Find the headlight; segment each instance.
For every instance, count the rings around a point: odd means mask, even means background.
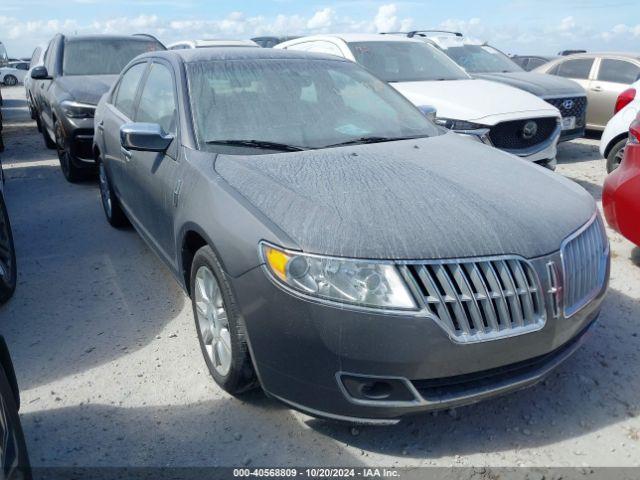
[[[67,117],[72,118],[93,118],[95,113],[96,107],[95,105],[88,104],[72,101],[63,101],[60,105],[63,112]]]
[[[487,128],[486,126],[467,121],[444,118],[440,117],[435,119],[435,123],[438,125],[454,131],[463,131],[483,129]]]
[[[279,282],[302,294],[341,303],[377,308],[414,310],[418,307],[395,265],[387,263],[310,255],[284,250],[265,244],[261,244],[262,253],[269,273]]]

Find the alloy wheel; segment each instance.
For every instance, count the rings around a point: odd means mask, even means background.
[[[4,81],[5,85],[10,86],[15,86],[17,83],[17,78],[12,75],[7,75],[4,79]]]
[[[64,142],[64,136],[63,138],[62,128],[58,122],[55,127],[55,140],[57,152],[60,162],[63,173],[68,177],[69,167],[69,159]]]
[[[196,273],[194,290],[197,321],[197,327],[207,355],[210,362],[221,376],[226,376],[230,371],[232,359],[231,334],[229,328],[228,314],[225,307],[221,289],[218,282],[213,273],[207,266],[201,266]]]
[[[623,160],[625,150],[624,146],[623,148],[619,149],[615,156],[614,161],[614,169],[618,168]]]

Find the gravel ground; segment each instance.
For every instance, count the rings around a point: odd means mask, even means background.
[[[423,415],[395,426],[355,429],[309,418],[257,393],[242,402],[219,390],[209,376],[198,347],[190,304],[169,273],[133,231],[116,231],[104,221],[96,183],[68,184],[62,177],[54,151],[46,150],[33,122],[28,119],[23,87],[5,88],[6,152],[1,156],[7,176],[6,195],[14,230],[20,272],[16,297],[0,310],[1,328],[11,348],[22,392],[22,419],[33,466],[211,466],[251,465],[450,466],[640,466],[640,251],[614,232],[610,232],[613,256],[611,287],[598,325],[584,347],[545,381],[532,389],[439,415]],[[560,145],[558,172],[578,182],[599,200],[606,166],[597,151],[598,139],[587,139]]]

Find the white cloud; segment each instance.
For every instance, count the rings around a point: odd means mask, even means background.
[[[312,30],[321,29],[325,29],[331,26],[333,22],[335,15],[335,11],[331,8],[327,8],[317,11],[308,21],[306,25],[308,29]]]
[[[273,16],[251,15],[246,12],[236,11],[219,18],[186,18],[169,19],[158,14],[97,18],[93,21],[81,22],[71,18],[29,21],[20,21],[14,12],[5,9],[19,4],[11,0],[8,4],[0,9],[0,36],[12,56],[26,56],[38,44],[46,42],[56,33],[76,34],[97,33],[116,33],[125,34],[146,32],[155,35],[167,44],[181,39],[204,38],[248,38],[259,35],[285,35],[339,32],[359,32],[404,31],[413,29],[415,19],[403,16],[400,7],[408,8],[403,2],[382,4],[375,11],[354,18],[340,14],[340,3],[310,11],[308,15],[292,14],[281,14]],[[640,37],[640,23],[618,23],[607,29],[594,29],[589,23],[570,15],[550,23],[501,22],[494,16],[483,18],[452,18],[442,21],[437,27],[447,30],[460,31],[471,38],[488,41],[509,53],[553,53],[565,48],[610,49],[630,49]],[[186,4],[189,0],[139,0],[149,5],[156,4],[180,6]],[[79,3],[92,3],[100,0],[74,0]],[[281,0],[283,8],[289,0]]]
[[[373,26],[376,32],[380,32],[399,31],[397,30],[404,31],[408,30],[412,27],[413,20],[408,18],[401,20],[398,19],[397,12],[397,7],[394,3],[380,6],[376,15],[373,21]]]

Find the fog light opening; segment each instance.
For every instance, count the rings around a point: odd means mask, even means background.
[[[391,395],[393,388],[389,383],[382,381],[375,381],[371,382],[362,384],[361,389],[361,393],[363,397],[373,400],[383,400],[388,399]]]

